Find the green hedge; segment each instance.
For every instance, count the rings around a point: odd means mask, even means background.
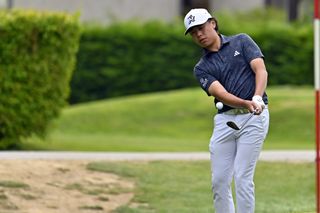
[[[314,81],[313,46],[312,34],[313,36],[312,27],[299,30],[293,30],[295,29],[285,30],[269,31],[261,35],[257,40],[260,40],[261,46],[265,53],[267,67],[269,72],[269,85],[281,85],[285,84],[298,85],[312,85]]]
[[[24,138],[34,134],[42,136],[44,135],[50,121],[58,115],[60,110],[66,103],[69,93],[69,84],[74,67],[80,34],[80,27],[77,16],[66,15],[61,13],[42,13],[34,11],[23,11],[15,10],[10,12],[6,11],[0,11],[0,104],[0,148],[7,148],[18,144]]]
[[[124,95],[181,88],[195,84],[192,74],[192,67],[199,57],[202,52],[192,44],[190,40],[180,35],[181,32],[174,29],[176,26],[163,24],[158,22],[151,22],[146,24],[127,23],[117,24],[107,27],[91,27],[84,30],[81,40],[77,63],[77,67],[71,83],[72,88],[71,103],[80,102]]]
[[[198,85],[193,76],[193,67],[201,55],[201,50],[194,44],[189,36],[185,36],[182,22],[167,24],[152,22],[141,24],[131,22],[125,23],[118,23],[105,27],[89,27],[84,30],[80,43],[80,49],[78,54],[77,67],[71,83],[72,89],[70,102],[74,103],[138,93],[158,91],[196,86]],[[249,34],[259,45],[264,53],[269,76],[269,85],[282,84],[313,84],[313,41],[312,24],[298,24],[292,25],[272,19],[273,14],[266,16],[254,12],[251,14],[241,15],[218,14],[220,32],[224,34],[229,35],[243,32]]]

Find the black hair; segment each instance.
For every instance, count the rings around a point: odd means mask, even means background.
[[[207,20],[210,21],[212,21],[212,19],[215,23],[215,28],[214,28],[216,31],[217,33],[219,31],[218,22],[216,18],[214,17],[211,18]]]

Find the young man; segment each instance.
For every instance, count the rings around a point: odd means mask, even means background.
[[[267,83],[267,73],[263,58],[264,57],[256,43],[247,34],[240,34],[232,36],[225,36],[218,33],[218,23],[216,19],[210,15],[206,9],[192,9],[185,17],[184,22],[186,29],[185,34],[190,34],[194,42],[204,49],[204,54],[194,69],[194,74],[203,90],[210,96],[215,96],[215,103],[222,102],[223,106],[214,117],[214,128],[212,136],[210,140],[210,147],[213,197],[216,213],[234,213],[235,209],[231,187],[232,181],[234,178],[237,208],[237,213],[254,213],[255,202],[254,185],[253,180],[256,163],[264,141],[268,131],[269,122],[268,99],[265,91]],[[251,112],[255,112],[255,115],[239,130],[234,130],[226,125],[227,121],[232,121],[240,125],[247,119]]]

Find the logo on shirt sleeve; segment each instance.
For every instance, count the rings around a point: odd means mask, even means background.
[[[200,81],[201,86],[204,88],[206,88],[206,87],[208,83],[208,79],[206,78],[201,78]]]

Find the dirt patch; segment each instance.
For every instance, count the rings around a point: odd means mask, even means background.
[[[117,175],[87,170],[86,166],[90,161],[54,160],[1,160],[0,167],[0,213],[77,213],[110,212],[118,207],[129,203],[133,196],[134,183],[128,181],[123,179]]]

